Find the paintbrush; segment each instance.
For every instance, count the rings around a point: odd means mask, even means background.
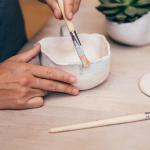
[[[150,112],[146,113],[142,113],[131,115],[124,116],[113,118],[102,120],[90,122],[78,124],[67,126],[66,126],[55,128],[50,129],[49,132],[52,133],[64,132],[69,131],[83,129],[96,127],[105,126],[119,124],[134,122],[139,121],[150,119]]]
[[[72,21],[67,19],[65,15],[64,9],[64,5],[63,0],[58,0],[59,5],[62,12],[63,17],[67,26],[73,41],[75,48],[80,59],[82,63],[83,67],[87,67],[90,66],[91,63],[90,62],[85,55],[84,51],[81,44],[75,29],[74,26],[73,22]]]

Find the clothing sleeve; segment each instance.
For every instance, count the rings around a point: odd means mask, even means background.
[[[22,14],[18,0],[0,0],[0,62],[1,62],[16,54],[27,41],[25,31],[25,27],[23,18]]]

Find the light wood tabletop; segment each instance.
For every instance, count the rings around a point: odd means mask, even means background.
[[[138,87],[138,79],[144,74],[150,71],[150,44],[142,47],[131,47],[115,43],[107,36],[105,26],[105,17],[95,9],[95,6],[99,4],[97,0],[83,0],[79,12],[74,17],[74,23],[78,33],[97,33],[105,35],[111,47],[111,70],[108,79],[100,85],[90,90],[81,91],[78,96],[73,96],[66,94],[50,92],[44,99],[44,106],[36,109],[16,110],[0,110],[0,150],[150,150],[150,120],[125,124],[101,127],[54,134],[47,133],[50,128],[86,122],[92,121],[125,115],[127,115],[150,111],[150,98],[142,93],[141,92]],[[60,27],[65,24],[64,21],[56,20],[52,17],[39,32],[24,46],[20,52],[24,51],[32,47],[36,42],[45,37],[52,36],[50,37],[59,36]],[[30,62],[39,65],[39,60],[36,58]]]

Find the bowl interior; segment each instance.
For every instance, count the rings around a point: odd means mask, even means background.
[[[80,63],[80,60],[77,54],[71,38],[70,36],[66,37],[51,37],[45,38],[39,42],[41,45],[42,52],[43,51],[45,51],[55,62],[60,63]],[[79,38],[83,47],[85,54],[90,61],[95,61],[100,59],[103,57],[108,55],[109,53],[109,47],[107,42],[103,35],[95,34],[79,34]]]

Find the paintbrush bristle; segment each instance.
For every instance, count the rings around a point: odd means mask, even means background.
[[[92,64],[91,63],[87,58],[85,55],[83,56],[81,56],[80,59],[83,65],[83,67],[88,67]]]

